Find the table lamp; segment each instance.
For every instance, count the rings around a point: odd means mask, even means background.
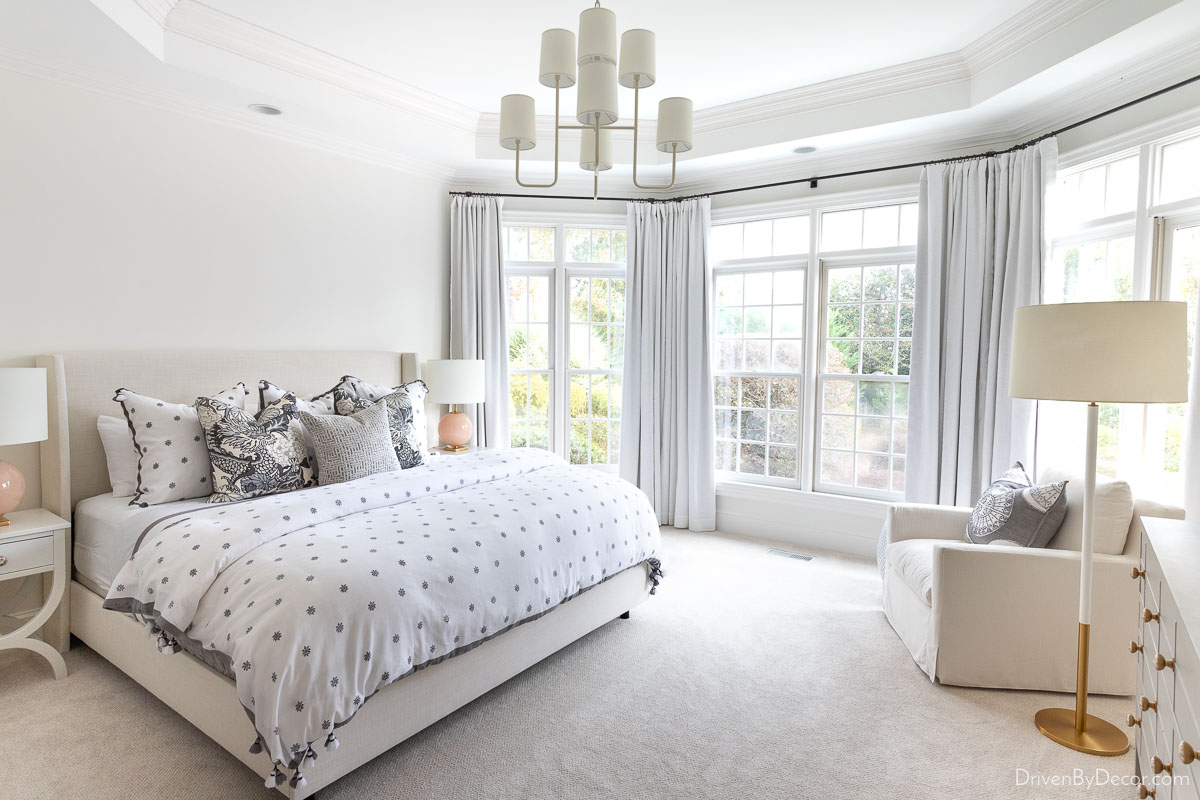
[[[1087,713],[1087,685],[1091,614],[1098,414],[1098,403],[1174,403],[1187,401],[1188,370],[1186,304],[1181,302],[1108,302],[1028,306],[1015,310],[1011,355],[1010,395],[1016,398],[1087,402],[1087,414],[1077,662],[1076,709],[1046,708],[1036,713],[1034,722],[1044,735],[1062,745],[1088,754],[1114,756],[1124,754],[1130,745],[1125,733],[1112,724]]]
[[[12,445],[43,441],[48,438],[47,403],[47,381],[45,368],[0,368],[0,445]],[[17,508],[23,498],[26,486],[24,476],[15,465],[0,459],[0,528],[10,524],[5,515]]]
[[[483,360],[449,359],[428,361],[424,379],[429,387],[429,397],[434,403],[451,405],[451,411],[442,417],[438,426],[439,437],[445,444],[444,450],[455,452],[466,450],[473,432],[473,426],[469,417],[457,408],[462,404],[483,402],[485,398],[485,369]]]

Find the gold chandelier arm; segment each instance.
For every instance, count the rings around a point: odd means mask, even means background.
[[[515,165],[516,181],[519,186],[527,188],[550,188],[556,185],[559,174],[559,122],[560,100],[560,79],[556,76],[555,81],[555,121],[554,144],[554,177],[550,183],[540,184],[522,182],[520,178],[520,141],[515,152]]]
[[[635,77],[635,88],[634,123],[632,178],[635,187],[646,190],[664,191],[672,188],[676,180],[677,156],[677,145],[672,148],[672,170],[670,182],[664,186],[644,185],[638,182],[637,175],[638,163],[637,154],[638,150],[640,78]]]

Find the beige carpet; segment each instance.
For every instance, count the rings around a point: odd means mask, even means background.
[[[764,544],[726,537],[668,532],[663,563],[668,575],[658,595],[634,610],[631,621],[616,620],[321,792],[321,800],[449,798],[639,798],[1018,797],[1132,797],[1136,790],[1127,785],[1092,788],[1018,784],[1018,769],[1048,781],[1081,768],[1087,777],[1132,774],[1132,754],[1112,760],[1076,754],[1045,740],[1032,725],[1033,713],[1043,705],[1071,703],[1069,696],[934,687],[914,665],[881,612],[879,579],[873,563],[823,555],[808,563],[768,555]],[[129,679],[83,646],[68,655],[71,677],[56,684],[45,664],[29,653],[0,653],[0,796],[13,799],[275,798],[254,775]],[[1128,699],[1095,698],[1090,710],[1113,721],[1123,718],[1132,705]]]

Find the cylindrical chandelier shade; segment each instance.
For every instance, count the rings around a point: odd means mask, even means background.
[[[613,134],[610,129],[600,128],[599,133],[599,150],[597,154],[596,140],[597,132],[593,129],[586,129],[582,131],[580,155],[580,168],[589,171],[603,171],[611,169],[613,165],[612,153],[613,145]]]
[[[619,71],[619,85],[629,88],[646,88],[655,84],[655,34],[651,31],[643,29],[631,29],[623,34],[621,40]]]
[[[574,33],[566,29],[556,28],[544,31],[542,35],[539,80],[541,84],[553,88],[569,88],[576,83],[576,46]]]
[[[693,105],[691,99],[680,97],[673,97],[660,100],[657,124],[657,149],[664,152],[682,152],[691,151],[693,144]]]
[[[585,9],[580,15],[578,54],[577,62],[580,66],[593,61],[601,61],[616,65],[617,61],[616,30],[616,17],[613,11],[598,7]]]
[[[534,99],[528,95],[510,94],[503,97],[501,101],[500,132],[500,145],[507,149],[523,151],[534,148],[536,144],[536,123]]]
[[[581,125],[608,125],[617,121],[618,117],[617,79],[615,62],[600,60],[580,62],[578,69],[577,110],[577,120]],[[690,131],[690,114],[688,127]]]

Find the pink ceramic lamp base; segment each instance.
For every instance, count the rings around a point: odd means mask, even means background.
[[[441,418],[438,428],[439,437],[445,444],[444,450],[454,452],[468,450],[467,445],[473,432],[473,424],[464,412],[450,412]]]
[[[0,527],[12,524],[4,516],[17,508],[23,498],[26,488],[25,480],[22,473],[13,464],[0,460]]]

